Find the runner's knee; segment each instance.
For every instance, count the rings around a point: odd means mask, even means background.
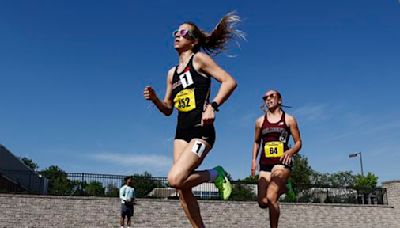
[[[276,204],[278,200],[278,196],[274,193],[267,193],[266,200],[267,198],[268,204]]]
[[[168,182],[171,187],[176,188],[181,188],[184,182],[183,178],[181,178],[176,174],[172,172],[171,171],[168,175]]]
[[[258,198],[258,203],[260,208],[264,208],[263,209],[268,207],[268,199],[265,197],[260,198],[262,197]]]

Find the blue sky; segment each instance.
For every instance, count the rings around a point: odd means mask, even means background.
[[[231,74],[238,82],[238,88],[216,116],[217,143],[200,168],[209,168],[221,163],[235,179],[249,176],[255,119],[261,115],[261,96],[268,89],[273,88],[281,91],[285,103],[294,107],[286,111],[297,117],[303,140],[302,154],[308,158],[312,168],[320,172],[333,172],[349,170],[359,174],[360,168],[358,158],[349,159],[348,154],[362,151],[365,172],[374,172],[381,181],[399,179],[400,148],[400,112],[398,87],[400,83],[400,3],[394,0],[270,1],[256,3],[249,1],[234,1],[224,2],[204,1],[200,4],[183,1],[1,1],[0,9],[0,142],[16,155],[32,158],[42,169],[55,164],[68,172],[84,172],[122,174],[149,172],[156,176],[166,176],[172,160],[172,148],[176,119],[176,110],[172,117],[165,117],[143,99],[142,92],[145,85],[152,85],[160,96],[164,96],[167,69],[177,64],[178,59],[172,44],[171,32],[182,22],[192,20],[205,30],[210,31],[225,13],[235,9],[244,21],[238,27],[247,34],[247,41],[240,41],[240,48],[232,44],[227,52],[215,57],[216,62]],[[213,81],[214,96],[219,83]]]

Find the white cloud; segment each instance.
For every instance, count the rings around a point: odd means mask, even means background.
[[[302,107],[297,108],[293,110],[293,114],[296,118],[304,123],[304,122],[308,122],[321,121],[329,119],[329,113],[327,110],[328,106],[324,104],[314,105],[309,104]]]
[[[100,153],[96,154],[93,154],[89,156],[97,161],[109,163],[126,166],[136,166],[148,168],[164,169],[171,166],[172,162],[171,158],[165,156],[154,154],[130,154],[110,153]]]
[[[247,113],[238,118],[239,120],[238,122],[236,119],[236,124],[241,124],[243,126],[247,126],[245,127],[251,126],[253,127],[256,121],[256,119],[262,114],[254,113]]]
[[[393,138],[395,133],[399,132],[400,128],[400,120],[394,119],[396,120],[388,120],[384,122],[386,123],[380,124],[362,124],[362,121],[358,122],[359,123],[354,124],[354,122],[348,121],[347,123],[343,123],[343,126],[349,126],[353,130],[348,130],[344,132],[339,133],[335,133],[335,135],[324,141],[325,143],[337,141],[342,139],[356,136],[363,137],[374,135],[379,135],[386,134],[388,139]],[[368,118],[364,118],[364,122],[368,123],[367,119],[370,119],[369,123],[377,123],[372,118]]]

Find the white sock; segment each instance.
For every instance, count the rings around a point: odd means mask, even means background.
[[[218,172],[214,169],[210,169],[208,170],[210,177],[210,182],[214,182],[218,175]]]

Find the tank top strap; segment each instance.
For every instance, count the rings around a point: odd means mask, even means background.
[[[263,126],[266,124],[270,124],[270,123],[267,116],[267,112],[265,112],[264,119],[262,125]]]
[[[281,120],[280,121],[285,123],[285,113],[286,112],[282,111]]]
[[[194,69],[193,65],[193,61],[195,54],[191,54],[193,55],[191,56],[189,61],[186,67],[185,68],[189,67],[193,69]]]

